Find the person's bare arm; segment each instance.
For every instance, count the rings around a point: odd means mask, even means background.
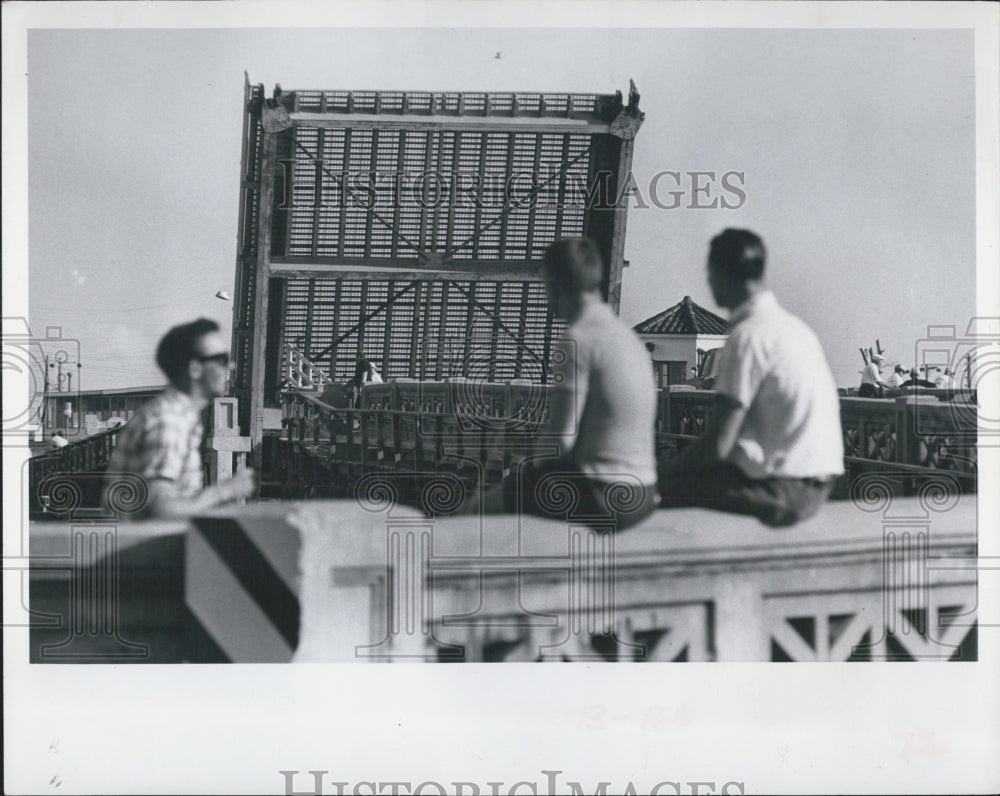
[[[542,444],[558,443],[561,455],[569,454],[575,446],[589,386],[589,374],[585,362],[579,361],[577,344],[573,341],[568,339],[559,342],[554,358],[553,375],[553,384],[548,396],[549,415],[538,441]]]
[[[578,402],[579,397],[569,390],[561,387],[554,387],[549,396],[549,416],[548,421],[542,431],[540,441],[547,443],[557,442],[563,455],[573,449],[577,438],[579,417]]]
[[[251,468],[245,468],[237,473],[232,479],[207,487],[196,495],[189,497],[178,496],[171,482],[163,480],[155,480],[149,484],[150,515],[159,518],[183,518],[192,516],[200,512],[252,495],[256,489],[255,473]]]

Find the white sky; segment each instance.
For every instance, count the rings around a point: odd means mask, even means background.
[[[747,202],[738,210],[706,210],[682,208],[633,208],[629,215],[621,316],[632,325],[689,295],[716,312],[703,275],[708,240],[725,226],[749,226],[764,237],[771,255],[770,278],[780,300],[817,329],[839,385],[854,384],[862,365],[857,347],[881,340],[892,360],[914,361],[913,346],[929,324],[965,326],[975,311],[975,116],[973,38],[971,30],[562,30],[540,29],[382,30],[35,30],[28,37],[30,228],[30,323],[35,330],[54,324],[81,341],[82,388],[133,386],[163,381],[152,362],[154,343],[169,325],[205,314],[229,326],[231,306],[212,297],[218,289],[232,290],[235,258],[243,70],[270,91],[276,81],[286,89],[371,89],[625,92],[634,78],[647,119],[636,140],[634,171],[644,194],[657,171],[744,171]]]

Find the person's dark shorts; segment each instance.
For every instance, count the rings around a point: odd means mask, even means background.
[[[707,508],[725,512],[755,516],[767,525],[778,527],[792,525],[814,516],[828,497],[836,478],[771,478],[759,480],[750,478],[737,466],[725,462],[709,468],[690,471],[659,479],[660,508],[697,507]]]
[[[510,475],[503,481],[504,509],[509,513],[516,512],[587,525],[598,530],[619,531],[637,524],[651,515],[657,506],[656,485],[642,483],[637,477],[626,474],[604,480],[588,476],[569,458],[561,457],[527,463],[512,468]]]

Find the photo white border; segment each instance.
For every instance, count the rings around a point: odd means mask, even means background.
[[[329,770],[326,781],[477,782],[504,782],[503,794],[518,780],[546,782],[542,770],[561,770],[560,781],[611,782],[610,793],[633,781],[639,792],[661,781],[703,781],[744,783],[745,792],[995,792],[1000,781],[1000,733],[995,718],[1000,712],[1000,572],[983,571],[980,584],[980,623],[978,663],[943,666],[714,664],[677,666],[367,666],[28,666],[26,634],[5,633],[5,776],[7,793],[284,792],[280,769],[303,771],[295,786],[309,790],[306,770]],[[3,5],[3,316],[27,314],[27,29],[34,27],[421,27],[671,27],[974,28],[976,53],[978,314],[1000,317],[998,154],[1000,35],[996,5],[981,3],[386,3],[12,3]],[[980,495],[980,557],[999,563],[997,490],[983,490]],[[5,476],[4,550],[20,539],[21,484]],[[981,484],[1000,483],[997,448],[980,453]],[[4,447],[4,473],[18,473],[26,451]],[[1000,406],[996,377],[979,393],[983,406]],[[4,393],[27,390],[5,372]],[[4,598],[9,601],[11,580],[5,561]]]

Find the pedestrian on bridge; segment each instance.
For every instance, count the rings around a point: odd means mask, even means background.
[[[381,376],[369,359],[363,357],[358,359],[351,384],[352,396],[352,403],[354,408],[361,408],[360,400],[362,388],[367,384],[382,384],[383,380]]]
[[[881,374],[881,366],[884,361],[883,356],[876,352],[870,352],[869,360],[862,374],[862,378],[858,393],[858,397],[867,398],[882,398],[887,385],[883,382]]]
[[[886,385],[891,389],[899,389],[906,380],[908,376],[906,368],[900,364],[896,364],[894,368],[894,372],[890,375]]]

